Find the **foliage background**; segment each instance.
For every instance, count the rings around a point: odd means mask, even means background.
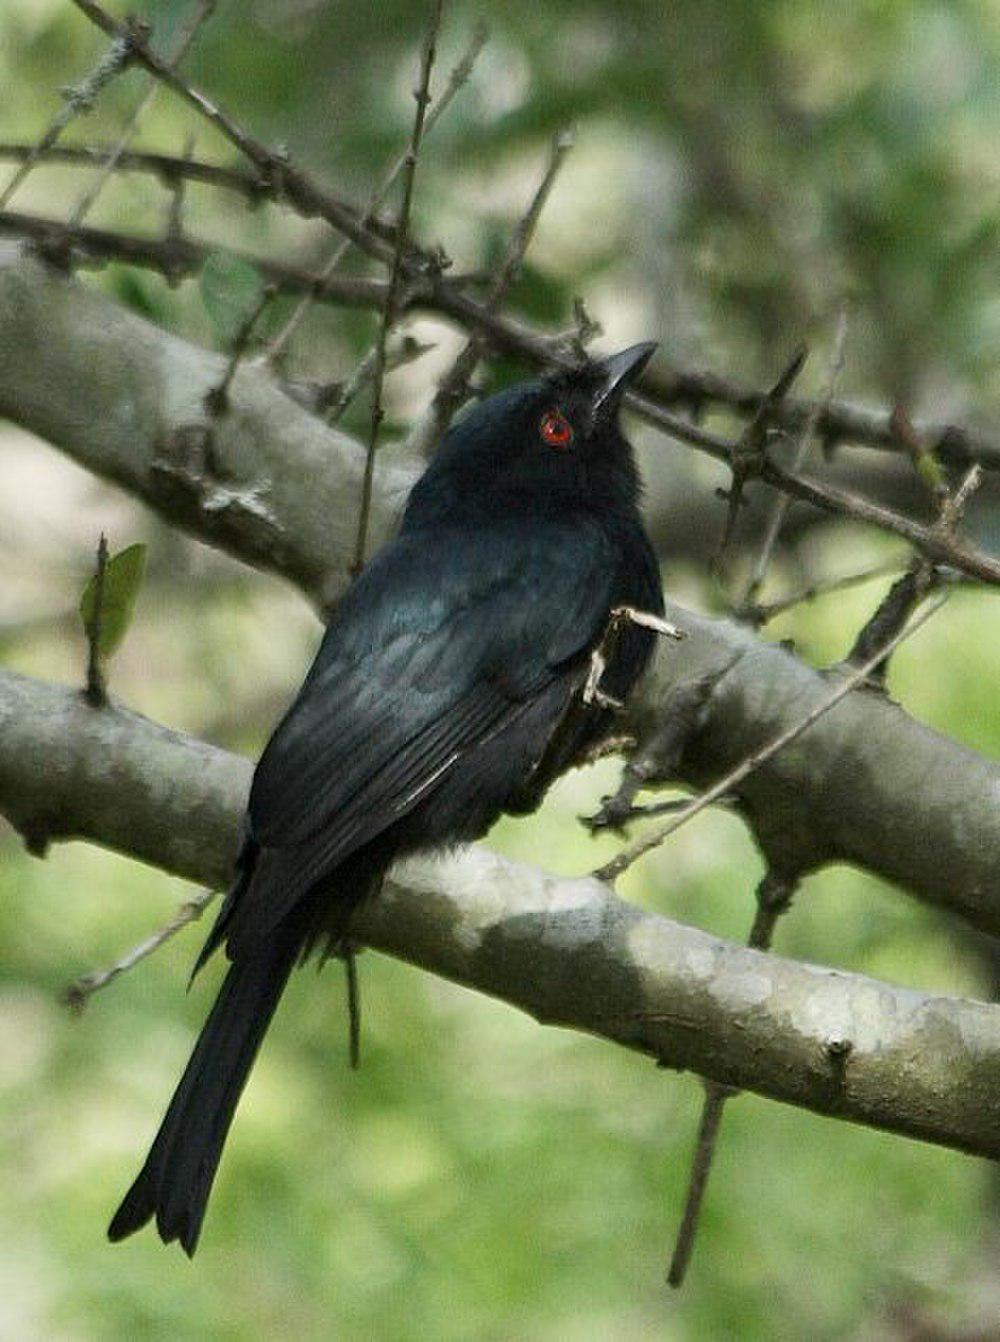
[[[198,934],[188,933],[96,999],[79,1019],[58,1003],[62,988],[161,924],[190,892],[178,881],[93,849],[69,845],[36,862],[0,829],[0,1337],[521,1339],[911,1337],[919,1325],[1000,1327],[1000,1284],[995,1271],[995,1177],[982,1162],[743,1098],[730,1106],[689,1285],[675,1298],[662,1285],[700,1099],[699,1084],[587,1039],[540,1029],[505,1008],[371,954],[362,957],[366,1011],[363,1070],[347,1071],[339,969],[294,981],[242,1106],[194,1266],[147,1234],[113,1250],[102,1238],[106,1220],[151,1135],[213,988],[182,992]],[[463,270],[489,267],[538,176],[548,135],[572,119],[578,141],[548,209],[513,306],[537,322],[564,323],[577,293],[605,326],[608,345],[655,336],[668,359],[766,381],[803,337],[813,343],[812,386],[819,386],[838,306],[852,304],[842,391],[851,398],[989,425],[999,409],[1000,6],[987,0],[626,4],[511,1],[498,17],[474,77],[426,147],[415,210],[420,236],[443,242]],[[72,683],[82,677],[83,642],[72,615],[102,526],[116,547],[148,540],[151,567],[134,628],[113,666],[113,693],[150,716],[253,754],[306,666],[319,629],[297,595],[184,538],[24,435],[0,425],[0,653],[6,666]],[[406,140],[423,6],[404,0],[355,7],[311,0],[223,0],[184,68],[258,133],[358,200]],[[986,958],[964,933],[862,874],[841,868],[810,879],[779,932],[779,951],[940,991],[983,995],[992,988]],[[989,595],[962,594],[896,657],[891,690],[916,716],[992,755],[1000,746],[996,669],[1000,635]],[[626,895],[735,939],[745,936],[760,861],[735,818],[702,815],[623,884]],[[58,108],[57,91],[93,65],[103,41],[64,0],[8,0],[0,11],[0,139],[35,140]],[[563,872],[587,870],[604,851],[573,822],[614,778],[606,769],[564,779],[538,818],[498,825],[491,842]],[[187,220],[200,236],[313,261],[330,248],[321,228],[192,189]],[[819,663],[842,655],[882,589],[874,584],[796,610],[769,629]],[[814,526],[772,572],[774,591],[899,553],[857,528]],[[110,267],[91,280],[191,339],[215,341],[196,288]],[[371,339],[371,314],[317,311],[295,347],[296,371],[346,376]],[[411,325],[437,349],[391,379],[390,428],[419,412],[458,337],[423,318]],[[91,222],[155,233],[163,224],[167,194],[127,177],[105,193]],[[649,440],[644,460],[657,499],[723,483],[682,449]],[[116,82],[70,139],[111,139],[141,91],[137,73]],[[44,170],[29,179],[14,207],[59,216],[81,190],[78,173]],[[193,121],[163,93],[144,124],[144,144],[180,153]],[[675,596],[710,608],[719,601],[699,559],[673,559],[663,576]],[[440,70],[457,57],[481,11],[458,0],[449,7]],[[144,7],[165,40],[188,7],[166,2]],[[199,155],[230,155],[199,127]]]

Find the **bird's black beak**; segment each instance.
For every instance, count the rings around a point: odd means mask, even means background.
[[[594,414],[614,412],[626,390],[645,368],[657,347],[656,342],[642,342],[592,364],[592,374],[595,380],[592,405]]]

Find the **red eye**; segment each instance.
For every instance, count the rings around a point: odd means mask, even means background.
[[[570,445],[573,439],[573,429],[566,417],[558,410],[552,409],[545,413],[539,423],[539,432],[543,441],[551,447],[564,448]]]

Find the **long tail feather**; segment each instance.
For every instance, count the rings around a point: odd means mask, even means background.
[[[177,1238],[188,1255],[194,1255],[207,1201],[231,1121],[250,1069],[303,943],[301,926],[295,924],[277,929],[268,945],[232,963],[141,1171],[111,1221],[107,1235],[114,1242],[134,1233],[155,1215],[157,1227],[165,1244]]]

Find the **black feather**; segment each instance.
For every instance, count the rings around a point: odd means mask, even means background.
[[[373,560],[349,590],[332,620],[300,693],[271,738],[256,769],[232,887],[195,969],[221,944],[233,962],[141,1172],[110,1224],[111,1239],[126,1237],[155,1216],[160,1234],[193,1254],[222,1147],[243,1086],[292,967],[306,953],[337,948],[359,901],[376,890],[387,867],[399,854],[480,837],[503,810],[520,811],[536,806],[550,780],[610,727],[606,710],[582,702],[580,690],[614,607],[625,604],[660,613],[662,602],[655,560],[639,519],[637,478],[630,448],[616,425],[617,402],[626,381],[647,359],[652,347],[639,347],[602,363],[514,388],[479,405],[450,432],[409,500],[400,536]],[[648,660],[654,635],[629,626],[616,641],[601,688],[623,699]],[[554,410],[569,423],[572,438],[554,450],[539,429]]]

